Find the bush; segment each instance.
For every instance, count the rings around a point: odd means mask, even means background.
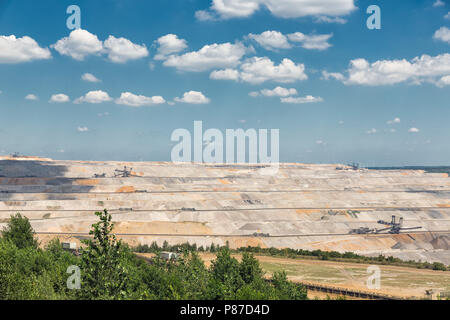
[[[33,248],[38,248],[38,243],[34,236],[34,232],[29,221],[27,217],[22,217],[18,212],[16,215],[12,215],[8,224],[6,228],[1,232],[2,238],[13,243],[17,248],[21,249],[30,247]]]

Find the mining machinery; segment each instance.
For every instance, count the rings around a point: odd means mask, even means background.
[[[418,229],[422,228],[421,226],[413,227],[409,227],[407,228],[403,227],[403,217],[399,217],[398,223],[395,215],[393,215],[392,218],[391,222],[389,222],[382,220],[376,221],[380,224],[382,224],[389,227],[387,227],[382,229],[376,229],[376,233],[380,233],[386,231],[388,231],[388,233],[395,234],[399,234],[400,232],[401,231]]]
[[[114,177],[130,177],[135,175],[132,172],[133,168],[127,168],[125,165],[123,170],[116,169],[115,172]]]

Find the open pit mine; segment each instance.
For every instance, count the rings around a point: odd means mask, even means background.
[[[0,158],[0,229],[4,227],[10,216],[18,212],[28,217],[42,245],[55,237],[67,242],[77,242],[89,236],[90,226],[98,220],[94,212],[106,209],[112,213],[117,236],[131,245],[169,242],[173,244],[189,242],[205,246],[212,243],[234,247],[252,246],[317,250],[349,251],[368,256],[387,255],[409,260],[450,263],[450,180],[445,173],[429,173],[417,170],[369,170],[340,165],[323,165],[288,163],[281,164],[277,173],[271,175],[264,171],[264,165],[232,165],[158,162],[129,162],[57,161],[43,158],[12,156]]]

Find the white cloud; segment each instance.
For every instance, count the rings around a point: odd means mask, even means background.
[[[254,57],[246,60],[240,67],[241,68],[240,77],[244,82],[248,82],[254,84],[258,84],[267,81],[272,81],[284,83],[294,82],[298,80],[305,80],[308,78],[304,71],[306,67],[302,64],[295,64],[292,60],[285,58],[277,67],[268,57]]]
[[[182,98],[175,98],[174,100],[178,102],[192,104],[206,104],[210,102],[210,99],[204,96],[202,92],[194,91],[185,92]]]
[[[287,49],[292,48],[288,41],[287,37],[280,32],[276,31],[266,31],[260,34],[254,34],[250,33],[248,36],[249,38],[254,40],[264,48],[268,50],[283,49]]]
[[[434,39],[449,43],[450,45],[450,29],[446,27],[442,27],[436,31],[433,36]]]
[[[437,0],[433,3],[433,7],[438,7],[445,6],[445,3],[441,0]]]
[[[333,34],[310,35],[306,35],[300,32],[295,32],[297,33],[288,34],[287,36],[291,42],[299,42],[303,48],[313,50],[325,50],[332,46],[331,45],[328,41],[333,35]]]
[[[275,88],[271,90],[269,89],[261,89],[259,93],[257,92],[258,96],[260,94],[267,97],[286,97],[299,94],[295,88],[286,88],[278,86],[278,87]]]
[[[320,16],[316,18],[315,22],[318,23],[334,23],[343,24],[347,23],[347,20],[343,18],[339,17],[332,17],[324,16]]]
[[[274,51],[278,49],[287,49],[292,48],[292,42],[296,43],[300,43],[303,48],[311,50],[325,50],[332,46],[328,41],[334,34],[308,35],[306,35],[300,32],[290,33],[292,34],[285,35],[280,32],[276,31],[269,31],[264,32],[260,34],[254,34],[250,33],[247,38],[254,40],[264,48],[268,50]]]
[[[316,97],[309,95],[308,95],[304,97],[291,97],[281,98],[281,102],[284,103],[295,104],[299,104],[314,103],[321,102],[324,100],[320,97]]]
[[[71,32],[68,37],[65,37],[57,41],[52,47],[62,55],[66,55],[71,57],[76,60],[83,61],[88,55],[96,55],[98,56],[104,53],[108,55],[109,60],[116,63],[124,63],[128,61],[142,58],[148,56],[148,51],[145,45],[138,45],[125,38],[117,38],[113,36],[109,36],[103,43],[97,36],[83,29],[76,29]]]
[[[367,134],[373,134],[377,133],[377,129],[373,128],[369,130],[368,129]]]
[[[408,132],[413,133],[418,133],[420,130],[417,128],[413,127],[409,129]]]
[[[322,79],[324,80],[328,80],[332,79],[332,78],[336,80],[341,81],[345,80],[345,76],[343,74],[339,73],[330,73],[326,71],[322,71]]]
[[[445,19],[449,19],[450,21],[450,10],[444,17]]]
[[[182,55],[170,55],[163,64],[169,67],[174,67],[182,71],[186,71],[199,72],[217,68],[228,68],[237,66],[239,64],[240,60],[247,52],[247,48],[240,43],[233,44],[229,43],[225,43],[221,44],[216,44],[206,45],[198,51],[189,52]]]
[[[210,77],[211,79],[218,80],[233,80],[237,81],[239,78],[239,71],[232,69],[226,69],[222,70],[216,70],[212,72],[211,71]]]
[[[134,60],[146,57],[150,54],[149,53],[145,45],[145,44],[140,45],[136,44],[125,38],[116,38],[113,36],[109,36],[107,40],[104,41],[104,46],[106,51],[108,55],[109,60],[116,63],[124,63],[130,60]]]
[[[65,103],[70,101],[70,97],[64,94],[55,94],[53,95],[52,95],[49,101],[51,103]]]
[[[90,73],[86,73],[84,74],[83,74],[81,78],[82,78],[82,80],[89,82],[98,83],[96,82],[101,82],[101,80],[100,80],[92,74]]]
[[[159,38],[155,41],[158,45],[157,53],[154,58],[156,60],[165,60],[169,55],[180,52],[187,48],[187,44],[186,40],[178,38],[176,34],[168,34]]]
[[[450,85],[450,75],[442,77],[437,83],[437,86],[441,87],[445,86]]]
[[[264,7],[268,9],[274,16],[285,18],[295,18],[309,16],[340,16],[349,14],[355,9],[354,0],[273,0],[212,0],[210,10],[216,13],[223,19],[248,17]]]
[[[417,84],[424,82],[428,82],[436,84],[441,77],[450,75],[450,54],[446,53],[433,57],[428,55],[424,55],[415,58],[410,61],[405,59],[399,60],[382,60],[371,63],[364,59],[356,59],[351,61],[348,71],[349,77],[343,81],[346,84],[354,84],[371,86],[390,85],[405,82]]]
[[[14,34],[9,36],[0,36],[0,63],[10,64],[28,62],[35,60],[49,59],[51,58],[51,54],[49,49],[40,47],[38,43],[33,39],[31,37],[25,36],[21,38],[17,38]]]
[[[39,100],[37,96],[33,94],[29,94],[25,96],[25,98],[26,100],[35,101]]]
[[[195,12],[195,16],[197,20],[202,21],[212,21],[217,20],[217,16],[211,12],[210,12],[206,10],[199,10]]]
[[[125,105],[133,107],[149,106],[154,105],[166,103],[163,97],[159,96],[148,97],[141,95],[136,95],[132,93],[128,92],[124,92],[123,94],[122,92],[120,98],[116,99],[115,102],[116,104]]]
[[[87,132],[90,130],[86,127],[79,127],[78,126],[77,131],[82,132]]]
[[[71,57],[76,60],[83,61],[85,57],[89,55],[100,55],[103,50],[103,44],[96,35],[92,34],[86,30],[81,29],[77,29],[72,31],[68,37],[65,37],[57,41],[52,47],[62,55],[66,55]]]
[[[104,112],[102,113],[98,113],[98,116],[101,117],[109,116],[111,114],[108,112]]]
[[[305,80],[308,78],[304,71],[306,67],[302,64],[295,64],[292,60],[285,58],[277,67],[273,61],[266,57],[253,57],[245,60],[240,66],[240,70],[230,69],[213,71],[210,76],[211,79],[220,80],[239,80],[253,84],[259,84],[268,81],[272,81],[282,83],[289,83],[301,80]]]
[[[74,102],[76,104],[86,103],[97,104],[104,102],[110,101],[113,99],[107,94],[109,93],[99,90],[95,91],[90,91],[85,95],[76,99]]]
[[[392,124],[397,124],[401,122],[401,119],[397,117],[392,120],[387,121],[387,124],[391,125]]]

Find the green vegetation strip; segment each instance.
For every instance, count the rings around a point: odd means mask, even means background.
[[[334,251],[328,251],[316,250],[312,251],[300,249],[283,248],[285,249],[254,247],[249,246],[231,250],[232,253],[250,253],[258,255],[296,259],[306,259],[325,260],[341,262],[346,262],[368,264],[387,265],[444,271],[450,271],[450,267],[438,262],[430,263],[428,262],[406,261],[390,256],[379,255],[378,257],[371,257],[363,256],[350,252],[341,253]],[[132,250],[141,253],[158,253],[162,251],[183,252],[183,251],[198,252],[217,252],[221,247],[213,244],[205,247],[187,243],[170,246],[166,240],[161,248],[154,241],[150,246],[146,245],[139,245]]]
[[[138,258],[127,245],[117,240],[112,231],[114,225],[111,221],[111,215],[106,211],[96,213],[100,221],[94,224],[90,232],[91,238],[83,240],[83,247],[77,252],[65,251],[58,239],[54,239],[44,248],[40,248],[28,219],[19,214],[12,216],[6,228],[1,232],[0,243],[0,299],[11,300],[43,299],[62,300],[114,300],[137,299],[178,300],[302,300],[307,299],[307,289],[303,285],[288,281],[285,272],[275,272],[270,281],[266,281],[263,271],[257,259],[250,253],[243,253],[241,263],[231,256],[231,252],[226,246],[216,250],[216,256],[208,269],[197,252],[184,250],[176,259],[165,260],[157,256],[148,261]],[[74,266],[79,267],[79,288],[76,284],[76,273],[68,274],[68,270],[74,270]]]

